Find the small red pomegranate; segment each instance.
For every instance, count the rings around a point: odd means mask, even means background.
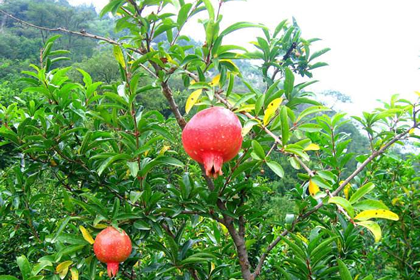
[[[119,264],[127,259],[131,253],[132,249],[131,241],[129,237],[124,230],[119,231],[113,227],[108,227],[101,231],[96,237],[94,244],[94,252],[98,260],[102,262],[107,264],[108,276],[111,278],[117,275],[119,267]]]
[[[243,138],[241,134],[242,128],[241,124],[237,116],[228,109],[219,107],[213,107],[201,111],[194,116],[187,124],[182,133],[182,139],[184,148],[188,155],[196,161],[203,164],[206,172],[206,176],[217,178],[217,176],[223,174],[221,170],[223,163],[229,161],[237,155],[241,147]]]

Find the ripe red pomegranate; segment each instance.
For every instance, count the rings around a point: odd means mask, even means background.
[[[132,249],[131,241],[129,237],[124,230],[119,231],[113,227],[108,227],[101,231],[96,237],[94,244],[94,252],[98,260],[104,263],[107,263],[107,267],[108,275],[111,278],[117,275],[119,266],[119,264],[127,259],[131,253]]]
[[[238,118],[234,113],[227,109],[219,107],[213,107],[201,111],[194,116],[187,124],[182,133],[182,139],[184,148],[188,155],[198,162],[204,164],[205,171],[207,176],[217,178],[217,176],[223,174],[221,170],[223,163],[229,161],[237,155],[241,147],[243,139],[241,133],[242,129],[241,124]]]

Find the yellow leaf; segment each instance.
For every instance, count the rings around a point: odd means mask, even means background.
[[[167,58],[169,63],[173,64],[178,66],[179,64],[174,60],[172,58],[169,54],[166,54],[166,58]]]
[[[349,192],[351,188],[351,184],[350,183],[348,184],[344,187],[344,191],[343,189],[346,199],[349,199]],[[344,183],[344,181],[340,181],[339,185],[342,185],[340,184]]]
[[[159,155],[163,155],[164,153],[170,149],[170,146],[168,146],[164,145],[161,150],[160,149]]]
[[[84,239],[91,244],[94,244],[94,240],[90,234],[83,226],[79,226],[79,228],[82,234]]]
[[[212,261],[211,264],[211,268],[210,272],[211,272],[215,269],[215,265]]]
[[[92,226],[97,229],[104,229],[108,227],[107,225],[103,224],[99,224]]]
[[[56,267],[56,273],[59,274],[60,278],[63,279],[64,279],[68,272],[69,266],[74,262],[70,261],[65,261],[61,263]]]
[[[195,105],[199,98],[202,92],[202,89],[199,89],[195,91],[188,97],[186,104],[185,110],[187,114],[188,114],[192,107]]]
[[[415,91],[415,95],[416,93],[419,97],[420,96],[420,92],[419,91]]]
[[[114,54],[114,55],[116,59],[123,68],[125,68],[126,67],[123,53],[120,47],[116,45],[115,45],[113,50]]]
[[[210,84],[212,87],[218,86],[220,82],[221,74],[219,74],[215,76],[212,80]]]
[[[73,268],[70,270],[72,278],[70,279],[74,280],[78,280],[79,278],[79,273],[77,269],[75,268]]]
[[[342,244],[339,238],[336,242],[337,248],[339,252],[343,252],[342,251],[343,247],[342,249]]]
[[[392,220],[396,221],[399,220],[399,216],[391,211],[382,209],[374,209],[372,210],[366,210],[361,212],[354,218],[355,220],[364,221],[369,220],[372,218],[380,218]]]
[[[102,277],[104,273],[104,271],[100,271],[99,274],[100,277]]]
[[[230,64],[234,67],[234,71],[231,72],[236,74],[240,72],[238,67],[237,66],[232,60],[228,59],[220,59],[219,62],[226,62]]]
[[[305,148],[304,147],[304,151],[316,151],[320,149],[319,145],[312,143],[309,145]]]
[[[409,130],[409,133],[410,135],[414,134],[415,130],[415,128],[413,128]]]
[[[320,188],[318,186],[314,181],[310,180],[309,181],[309,192],[311,196],[315,196],[319,191],[320,193]]]
[[[226,234],[228,233],[228,229],[226,228],[227,227],[222,224],[220,222],[219,224],[221,228],[223,233]]]
[[[274,115],[274,114],[279,107],[282,102],[283,99],[282,98],[278,98],[276,99],[275,99],[270,103],[265,111],[263,121],[264,126],[268,124]]]
[[[363,222],[358,222],[355,224],[362,226],[366,228],[374,235],[375,241],[375,242],[379,242],[380,241],[382,236],[380,227],[376,222],[370,221],[361,221]]]
[[[405,191],[405,193],[409,198],[411,196],[410,192],[407,188],[403,187],[402,186],[404,193]]]
[[[254,110],[255,108],[255,104],[246,104],[244,105],[234,111],[241,112],[249,112]]]
[[[391,201],[392,205],[394,205],[401,199],[399,197],[395,197],[392,201],[392,203]]]
[[[304,237],[301,233],[297,233],[296,236],[300,239],[306,244],[310,243],[309,242],[308,239]]]

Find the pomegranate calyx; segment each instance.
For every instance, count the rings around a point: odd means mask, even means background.
[[[220,175],[224,175],[221,169],[223,164],[223,157],[220,155],[216,153],[207,153],[203,155],[203,162],[207,177],[212,177],[215,179]]]
[[[118,272],[119,268],[119,263],[116,263],[111,262],[107,263],[107,268],[108,276],[111,278],[116,276]]]

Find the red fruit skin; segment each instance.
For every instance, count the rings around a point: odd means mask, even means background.
[[[232,159],[237,155],[241,148],[243,138],[241,134],[242,130],[241,124],[237,116],[228,109],[220,107],[213,107],[201,111],[194,116],[187,124],[182,133],[182,138],[184,149],[191,158],[198,162],[204,164],[207,176],[216,177],[223,174],[221,170],[222,164]]]
[[[118,268],[119,264],[127,259],[131,253],[132,249],[131,241],[128,235],[124,231],[120,232],[113,227],[108,227],[101,231],[96,237],[94,244],[94,252],[98,260],[104,263],[107,263],[108,274],[110,278],[114,276],[118,273]]]

